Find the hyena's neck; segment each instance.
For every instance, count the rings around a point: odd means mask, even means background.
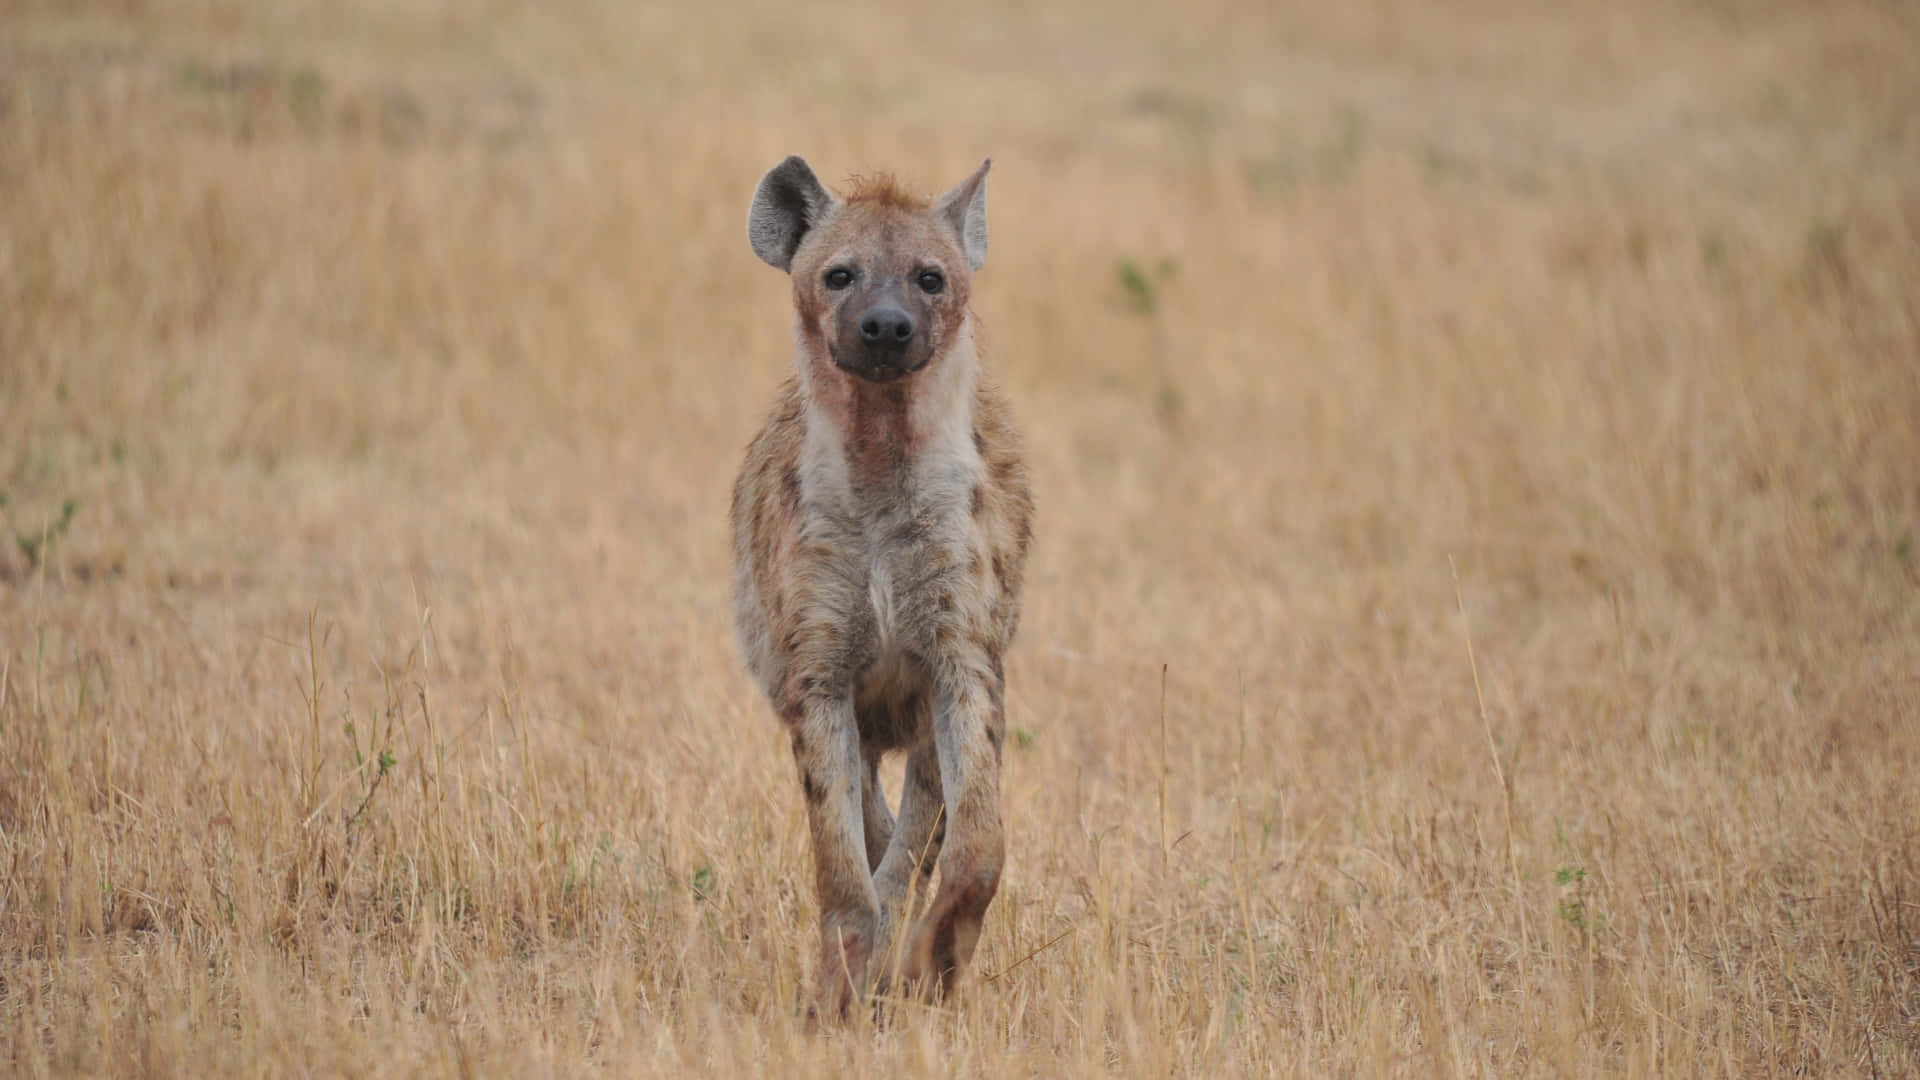
[[[978,453],[972,442],[973,413],[979,378],[979,366],[969,323],[953,346],[919,373],[884,385],[866,382],[827,364],[803,364],[806,434],[802,449],[802,472],[811,495],[849,502],[848,508],[870,505],[876,500],[918,503],[929,488],[951,473],[970,472],[978,467]]]

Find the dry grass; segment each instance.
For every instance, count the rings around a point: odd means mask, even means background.
[[[210,2],[10,5],[0,15],[0,755],[0,1072],[36,1074],[864,1073],[1914,1075],[1920,1072],[1920,54],[1920,18],[1910,3],[1301,4],[1293,11],[854,7]],[[819,1040],[796,1022],[813,919],[801,807],[784,738],[738,664],[726,619],[725,486],[789,354],[785,283],[749,254],[743,212],[759,171],[794,150],[831,175],[886,166],[935,191],[991,152],[993,252],[978,299],[994,367],[1017,403],[1034,459],[1041,531],[1011,683],[1010,875],[982,942],[983,984],[957,1006]]]

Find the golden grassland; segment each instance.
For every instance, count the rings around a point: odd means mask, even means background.
[[[0,1072],[288,1075],[955,1073],[986,1075],[1920,1075],[1920,16],[1904,2],[1053,6],[209,3],[11,4],[0,10],[0,967]],[[1021,637],[1010,665],[1009,870],[965,998],[819,1038],[800,1025],[814,915],[802,808],[785,739],[737,660],[727,616],[726,487],[791,353],[786,283],[749,253],[744,209],[760,172],[800,151],[830,180],[877,167],[938,192],[990,153],[992,254],[975,293],[990,361],[1026,429],[1041,515]]]

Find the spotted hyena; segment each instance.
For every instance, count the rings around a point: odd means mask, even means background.
[[[948,988],[966,969],[1000,878],[1005,850],[998,788],[1004,725],[1004,656],[1015,631],[1032,508],[1026,475],[1003,398],[983,377],[969,303],[972,279],[986,255],[985,181],[990,161],[931,205],[884,178],[863,182],[844,200],[827,191],[802,159],[792,156],[766,174],[754,195],[748,223],[752,248],[767,263],[790,273],[796,317],[796,368],[747,454],[732,496],[735,621],[749,665],[790,734],[809,819],[821,929],[816,1015],[837,1018],[891,972],[920,989]],[[908,753],[897,820],[877,778],[876,763],[893,749]],[[893,951],[895,925],[909,925],[908,894],[925,914]],[[937,863],[939,891],[923,903]]]

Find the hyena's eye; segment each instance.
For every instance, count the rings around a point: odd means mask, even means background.
[[[928,269],[920,272],[917,276],[917,283],[922,290],[930,294],[937,294],[943,290],[945,283],[945,278],[938,270]]]
[[[843,267],[838,267],[828,271],[824,277],[825,286],[832,290],[841,290],[850,286],[854,278],[852,271]]]

